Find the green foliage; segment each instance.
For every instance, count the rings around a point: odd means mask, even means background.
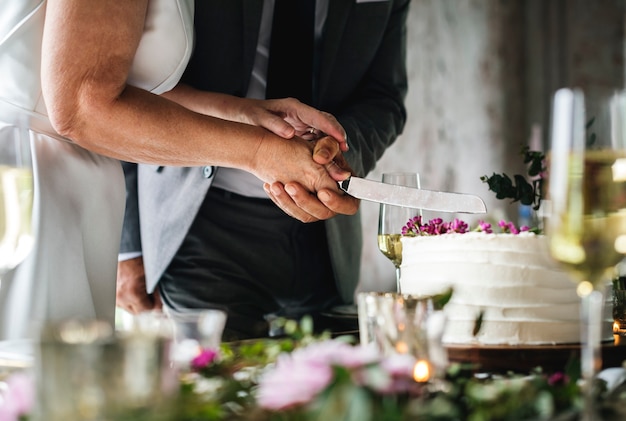
[[[432,296],[433,304],[435,310],[442,310],[445,306],[450,300],[453,294],[453,290],[454,289],[450,288],[449,289],[439,294],[436,294]]]
[[[481,330],[484,318],[484,310],[481,310],[478,315],[475,321],[472,333],[473,337],[477,336],[480,331]]]
[[[597,137],[595,132],[590,132],[590,129],[592,125],[593,125],[595,121],[595,117],[593,117],[585,124],[585,129],[588,134],[587,135],[586,144],[588,147],[593,145],[596,141]]]
[[[495,192],[497,199],[511,199],[512,203],[519,202],[524,205],[532,206],[534,210],[538,210],[541,204],[543,184],[543,175],[545,172],[545,156],[542,152],[530,150],[528,146],[522,148],[523,161],[527,169],[527,176],[518,174],[514,175],[512,180],[506,173],[500,174],[493,173],[492,176],[483,176],[479,179],[488,184],[489,190]]]

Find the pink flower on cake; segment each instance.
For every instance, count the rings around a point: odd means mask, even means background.
[[[503,233],[519,234],[520,232],[529,231],[530,231],[530,227],[526,226],[522,226],[518,228],[511,222],[507,222],[503,220],[502,219],[499,223],[500,228],[501,228]]]
[[[478,223],[476,230],[478,232],[493,233],[493,231],[490,223],[480,220]]]
[[[456,218],[450,222],[446,222],[439,218],[430,219],[427,223],[422,223],[422,216],[416,216],[408,221],[406,225],[402,227],[401,234],[405,236],[429,236],[449,234],[455,233],[462,234],[472,231],[490,233],[494,233],[491,224],[484,221],[479,221],[477,225],[474,229],[470,229],[466,222]],[[498,225],[502,233],[518,234],[525,231],[531,231],[528,226],[517,227],[514,223],[501,220]]]

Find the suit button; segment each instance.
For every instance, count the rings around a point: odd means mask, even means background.
[[[215,171],[215,167],[213,166],[204,166],[202,170],[203,172],[203,177],[208,179],[212,177],[214,175]]]

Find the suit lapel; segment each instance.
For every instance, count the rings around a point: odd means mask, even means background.
[[[327,88],[332,69],[341,40],[343,36],[349,14],[355,0],[329,0],[328,11],[324,32],[320,64],[319,85],[320,86],[318,99],[323,97]]]
[[[250,77],[254,63],[262,14],[264,0],[242,0],[243,16],[243,43],[243,74],[246,75],[247,79],[245,79],[245,91],[247,91]]]

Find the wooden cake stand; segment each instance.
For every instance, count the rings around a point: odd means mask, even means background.
[[[579,359],[581,346],[577,344],[523,346],[507,345],[461,345],[451,344],[446,346],[450,362],[466,363],[476,365],[476,370],[491,372],[506,372],[510,371],[527,372],[537,367],[542,367],[544,371],[558,371],[563,370],[571,359]],[[622,366],[626,358],[626,337],[614,335],[614,341],[603,342],[602,347],[603,368]]]

